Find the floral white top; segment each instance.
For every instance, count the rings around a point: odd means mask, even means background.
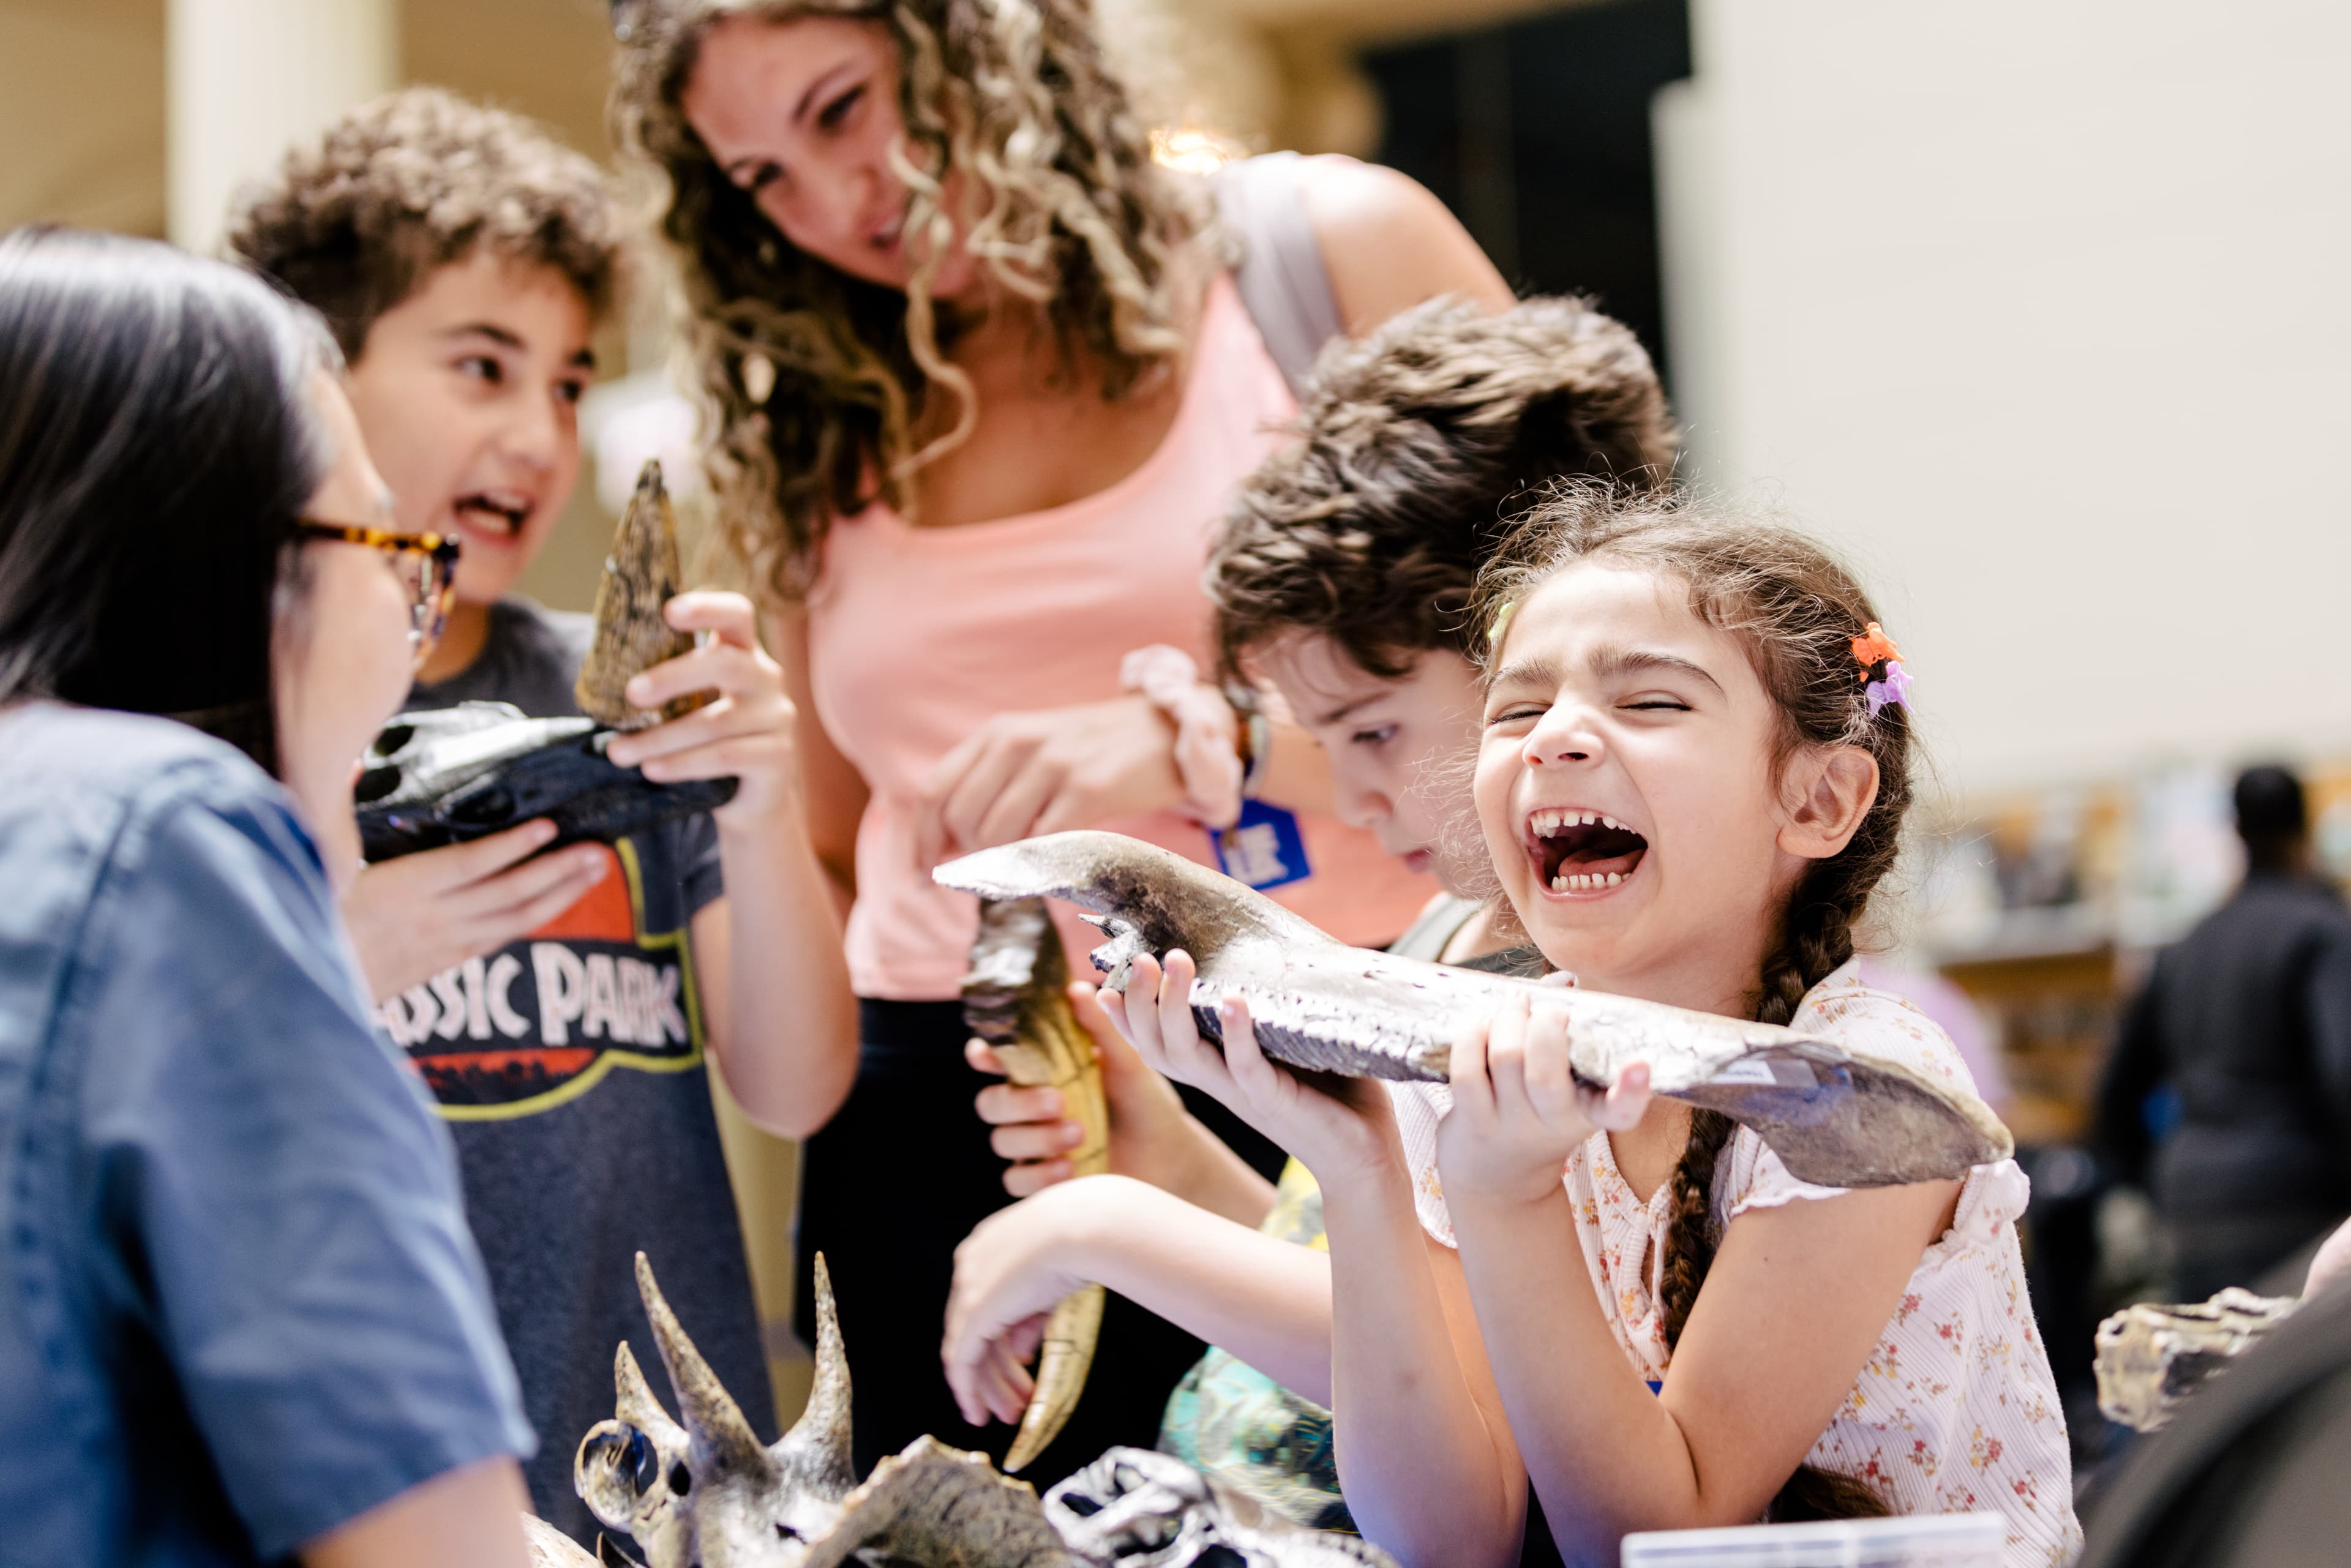
[[[2008,1521],[2003,1568],[2036,1568],[2070,1562],[2083,1543],[2073,1505],[2068,1441],[2062,1406],[2027,1296],[2016,1223],[2029,1198],[2029,1181],[2012,1159],[1970,1171],[1949,1230],[1924,1253],[1900,1303],[1844,1403],[1805,1459],[1814,1469],[1862,1478],[1899,1514],[1999,1511]],[[1583,1247],[1604,1312],[1631,1364],[1646,1380],[1662,1381],[1669,1361],[1658,1297],[1669,1214],[1667,1185],[1641,1202],[1617,1169],[1607,1135],[1593,1135],[1567,1164],[1563,1176]],[[1791,1026],[1973,1089],[1957,1051],[1938,1026],[1897,995],[1868,987],[1848,963],[1808,992]],[[1750,1129],[1740,1127],[1716,1167],[1714,1214],[1725,1227],[1749,1209],[1838,1197],[1845,1190],[1799,1182]],[[1436,1127],[1451,1104],[1445,1085],[1392,1084],[1394,1099],[1423,1227],[1447,1246],[1457,1246],[1436,1165]]]

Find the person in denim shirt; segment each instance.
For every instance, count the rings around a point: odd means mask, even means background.
[[[12,1561],[49,1563],[522,1564],[520,1455],[532,1444],[461,1207],[447,1140],[399,1057],[374,1033],[334,892],[358,867],[351,761],[398,703],[444,601],[450,552],[381,529],[386,508],[319,324],[244,274],[146,241],[27,230],[0,239],[0,1506]]]

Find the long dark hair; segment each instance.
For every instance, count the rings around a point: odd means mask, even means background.
[[[1853,838],[1838,854],[1811,863],[1792,889],[1750,995],[1750,1017],[1773,1024],[1788,1024],[1806,993],[1854,956],[1854,930],[1875,888],[1896,863],[1914,790],[1908,709],[1896,704],[1870,713],[1853,643],[1879,615],[1855,577],[1825,549],[1791,529],[1717,512],[1702,500],[1672,494],[1629,495],[1584,482],[1563,485],[1527,516],[1481,578],[1473,616],[1484,627],[1556,572],[1585,559],[1648,569],[1687,584],[1689,606],[1704,622],[1740,639],[1781,716],[1778,761],[1808,746],[1851,745],[1867,750],[1880,769],[1877,796]],[[1668,1349],[1677,1345],[1719,1243],[1712,1200],[1718,1162],[1737,1128],[1729,1116],[1698,1108],[1670,1183],[1670,1216],[1658,1297]],[[1805,1467],[1796,1470],[1771,1505],[1774,1520],[1880,1516],[1889,1511],[1861,1479]]]
[[[0,236],[0,704],[34,696],[183,718],[236,745],[274,774],[278,766],[271,697],[272,611],[294,558],[295,522],[332,461],[329,444],[310,403],[312,377],[338,362],[331,341],[315,318],[243,271],[151,241],[61,229],[25,228]]]

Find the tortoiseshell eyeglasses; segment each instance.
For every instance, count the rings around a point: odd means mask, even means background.
[[[410,642],[413,659],[420,669],[441,638],[454,595],[460,547],[458,540],[434,533],[403,534],[365,526],[301,518],[297,523],[298,537],[360,544],[388,553],[411,596]]]

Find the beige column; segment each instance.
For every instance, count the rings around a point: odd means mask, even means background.
[[[392,87],[398,79],[397,0],[167,0],[168,219],[170,238],[189,248],[209,252],[217,241],[229,202],[240,183],[266,171],[292,141],[316,131],[341,110]]]

